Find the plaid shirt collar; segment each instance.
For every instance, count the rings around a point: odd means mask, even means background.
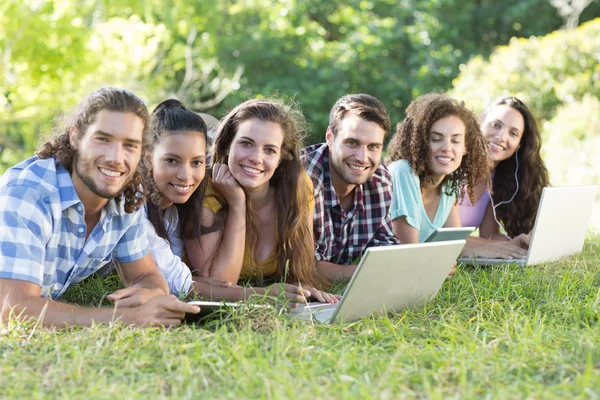
[[[332,183],[329,167],[329,149],[327,144],[316,144],[302,150],[301,155],[306,171],[313,181],[315,189],[315,210],[314,214],[315,254],[317,261],[325,260],[335,262],[339,264],[349,264],[362,254],[367,247],[380,245],[397,244],[398,240],[394,235],[392,230],[388,212],[391,201],[391,181],[388,170],[380,164],[374,174],[364,184],[355,186],[353,196],[354,206],[347,214],[341,207],[339,198]]]

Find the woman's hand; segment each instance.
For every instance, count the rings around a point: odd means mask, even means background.
[[[465,251],[464,255],[467,257],[473,257],[494,258],[513,259],[524,258],[527,254],[528,251],[510,241],[491,241],[488,243],[479,245],[469,250]]]
[[[307,304],[307,299],[311,296],[311,292],[305,288],[296,285],[281,283],[277,284],[274,284],[266,288],[265,289],[265,294],[269,296],[279,297],[283,297],[283,296],[287,299],[289,307],[294,308],[298,307],[299,304]]]
[[[341,298],[341,296],[332,294],[322,291],[310,286],[302,285],[302,288],[310,292],[309,300],[315,300],[321,303],[337,304]]]
[[[231,282],[212,277],[204,276],[195,276],[192,278],[194,282],[197,282],[204,285],[220,287],[224,288],[228,288],[232,287],[232,283]]]
[[[529,249],[530,242],[531,238],[530,234],[526,234],[524,233],[515,237],[511,240],[508,242],[523,249]]]
[[[212,182],[214,186],[224,197],[230,207],[245,205],[246,198],[245,197],[245,193],[238,181],[234,177],[226,164],[217,163],[213,165],[212,174]]]
[[[452,278],[456,271],[456,263],[454,263],[451,269],[448,274],[446,279],[448,280]]]

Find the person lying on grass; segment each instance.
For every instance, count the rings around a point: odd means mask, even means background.
[[[313,198],[311,182],[304,171],[299,156],[302,116],[299,110],[268,100],[249,100],[235,107],[220,123],[213,147],[213,165],[207,188],[202,215],[202,233],[199,239],[185,239],[185,247],[194,269],[202,276],[213,277],[234,283],[253,281],[262,285],[271,281],[282,281],[287,284],[267,288],[268,294],[278,295],[281,290],[289,300],[304,302],[308,299],[333,303],[337,302],[337,297],[319,290],[327,287],[327,279],[319,274],[315,266],[312,220]]]
[[[152,113],[150,120],[148,152],[141,162],[143,184],[148,198],[144,208],[145,216],[143,223],[152,256],[159,269],[167,281],[171,293],[181,296],[193,293],[204,296],[210,296],[213,286],[224,288],[231,287],[230,283],[213,278],[193,277],[189,268],[182,260],[184,254],[183,237],[198,238],[200,234],[200,217],[206,186],[205,174],[206,168],[207,127],[200,115],[188,110],[179,100],[171,99],[159,104]],[[180,221],[188,221],[182,225]]]
[[[241,300],[254,293],[265,294],[263,290],[237,287],[228,289],[232,284],[215,278],[194,276],[184,261],[184,239],[199,240],[201,231],[201,215],[204,202],[207,181],[205,177],[206,169],[207,126],[199,115],[189,110],[178,100],[171,99],[158,104],[150,118],[149,150],[141,163],[144,187],[148,197],[145,207],[146,215],[144,225],[153,258],[168,284],[171,293],[181,296],[200,296],[214,299]]]
[[[319,269],[334,279],[351,278],[357,268],[356,262],[368,247],[400,244],[392,231],[388,210],[390,206],[392,186],[389,172],[381,162],[384,140],[390,128],[390,118],[384,103],[367,94],[347,94],[338,99],[330,111],[329,124],[326,134],[326,143],[316,144],[303,149],[300,155],[314,186],[315,206],[314,218],[315,254]]]
[[[492,102],[485,111],[481,120],[481,131],[488,147],[489,161],[493,169],[491,191],[486,180],[481,180],[471,189],[472,195],[465,198],[459,206],[460,217],[463,225],[479,227],[479,238],[473,237],[468,238],[464,256],[474,256],[508,258],[521,258],[526,255],[529,244],[529,235],[535,220],[543,188],[549,185],[548,173],[540,154],[541,144],[541,135],[534,117],[526,105],[515,97],[501,97]],[[500,226],[507,234],[501,233]]]
[[[457,227],[461,226],[456,199],[461,198],[478,182],[486,179],[489,175],[486,146],[480,133],[477,118],[464,104],[443,94],[426,94],[418,98],[407,107],[405,119],[397,125],[397,129],[389,144],[387,161],[394,186],[392,204],[390,210],[394,232],[402,244],[422,242],[439,227]]]
[[[141,177],[136,171],[140,158],[144,154],[148,117],[147,109],[142,101],[130,91],[114,88],[102,88],[88,96],[77,108],[63,130],[59,130],[42,145],[34,156],[9,169],[0,179],[0,310],[2,323],[13,317],[38,318],[44,326],[90,325],[94,322],[122,321],[127,324],[144,325],[178,325],[186,312],[197,313],[199,308],[181,302],[169,293],[167,284],[148,252],[148,243],[141,225],[143,215],[139,210],[145,199],[140,190]],[[116,303],[114,308],[85,308],[56,301],[66,290],[100,269],[113,259],[121,263],[125,284],[130,286],[107,296]]]

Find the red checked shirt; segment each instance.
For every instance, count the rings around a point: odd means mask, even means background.
[[[327,261],[339,264],[352,264],[360,257],[367,247],[383,245],[400,244],[393,232],[389,212],[391,202],[392,186],[390,174],[381,163],[368,181],[361,185],[357,185],[354,190],[354,202],[349,211],[345,212],[342,208],[331,179],[329,167],[329,147],[325,144],[316,144],[303,149],[301,155],[306,171],[313,181],[315,197],[314,228],[315,242],[315,257],[317,261]]]

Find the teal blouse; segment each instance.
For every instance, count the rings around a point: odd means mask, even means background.
[[[440,202],[433,221],[430,221],[423,204],[421,193],[419,178],[411,168],[407,160],[397,160],[388,165],[388,169],[391,173],[393,185],[392,202],[390,209],[390,216],[392,220],[403,216],[406,217],[407,223],[418,230],[419,234],[419,242],[423,242],[432,233],[437,229],[444,226],[455,201],[455,196],[448,196],[443,186]]]

